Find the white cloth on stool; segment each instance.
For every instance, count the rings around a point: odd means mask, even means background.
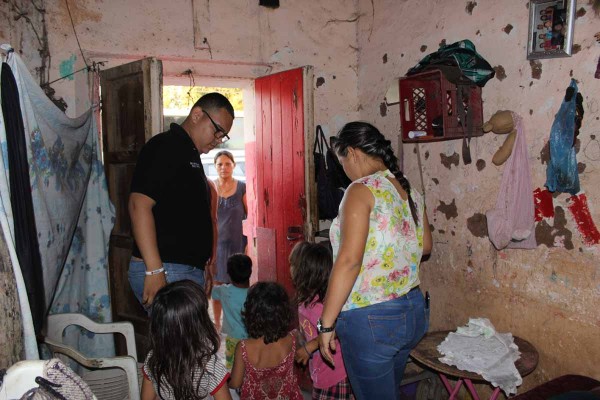
[[[520,353],[511,333],[498,333],[487,318],[470,318],[467,326],[458,328],[456,332],[451,332],[438,347],[438,351],[444,356],[439,360],[446,364],[455,366],[459,369],[479,374],[494,386],[499,387],[508,395],[516,393],[516,387],[522,384],[522,378],[514,364],[520,357]]]

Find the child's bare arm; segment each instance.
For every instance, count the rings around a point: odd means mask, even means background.
[[[316,338],[312,340],[297,348],[295,355],[295,361],[302,365],[306,365],[314,352],[318,349],[318,339]]]
[[[158,400],[158,398],[153,387],[152,383],[149,379],[144,376],[142,386],[141,396],[141,400]]]
[[[242,342],[241,340],[237,345],[235,350],[234,361],[230,378],[229,383],[229,387],[233,389],[237,389],[237,388],[241,387],[243,380],[245,370],[244,363],[242,357],[242,352],[241,348]]]
[[[228,386],[226,382],[225,384],[221,386],[217,392],[213,395],[214,400],[232,400],[231,394],[230,394]]]

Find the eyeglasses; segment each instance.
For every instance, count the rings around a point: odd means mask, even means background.
[[[206,115],[209,119],[213,125],[215,129],[214,137],[222,143],[224,143],[231,139],[230,138],[225,130],[215,122],[207,111],[203,110],[202,110]]]

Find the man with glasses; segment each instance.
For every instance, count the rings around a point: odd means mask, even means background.
[[[168,282],[190,279],[204,286],[206,269],[207,281],[212,268],[207,268],[207,263],[214,263],[216,250],[216,191],[205,175],[200,158],[200,153],[206,153],[229,139],[228,133],[233,123],[234,111],[229,99],[218,93],[210,93],[201,97],[194,105],[182,124],[171,124],[170,129],[151,138],[143,147],[139,155],[132,180],[129,210],[135,241],[128,274],[132,289],[140,303],[148,310],[157,291]]]

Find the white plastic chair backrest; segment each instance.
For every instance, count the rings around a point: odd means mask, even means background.
[[[5,400],[20,399],[22,395],[32,388],[38,387],[38,383],[35,383],[35,378],[44,374],[44,370],[45,360],[37,360],[33,361],[29,361],[20,361],[11,366],[4,377],[2,386],[0,388],[0,400]]]
[[[103,323],[98,323],[93,321],[83,314],[71,313],[66,313],[62,314],[53,314],[48,316],[47,323],[47,337],[52,340],[57,342],[62,343],[64,330],[69,326],[74,325],[82,327],[94,333],[119,333],[125,336],[128,355],[132,357],[137,361],[137,354],[135,342],[135,335],[133,325],[129,322]]]

